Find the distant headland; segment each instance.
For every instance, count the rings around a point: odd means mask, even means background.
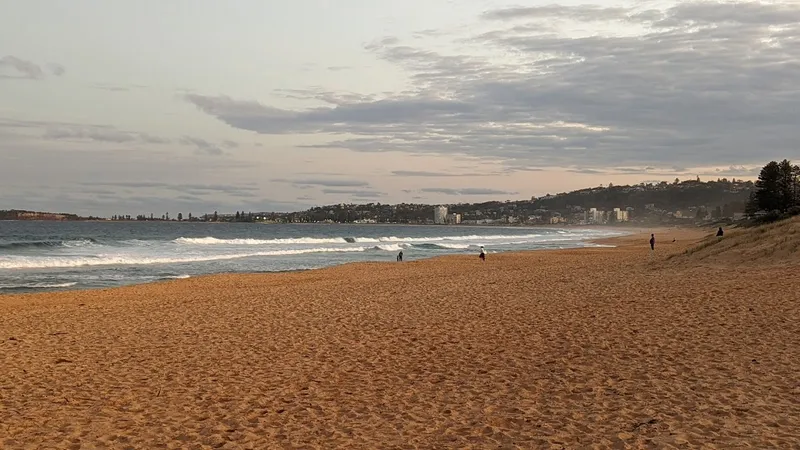
[[[72,213],[57,213],[23,210],[0,210],[0,220],[91,221],[242,222],[281,223],[355,223],[502,225],[559,225],[681,224],[742,218],[755,185],[750,181],[723,178],[711,181],[702,181],[698,178],[690,180],[619,186],[613,184],[517,201],[492,201],[477,203],[458,203],[443,205],[404,203],[391,205],[378,203],[358,204],[337,204],[314,207],[304,211],[290,212],[239,212],[224,214],[216,211],[197,215],[193,213],[161,214],[116,214],[109,217],[80,216]]]

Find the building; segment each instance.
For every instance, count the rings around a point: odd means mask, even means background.
[[[596,208],[590,208],[588,213],[587,222],[591,224],[601,224],[605,222],[605,212]]]
[[[439,205],[434,207],[434,224],[447,224],[448,207]]]
[[[460,213],[450,213],[446,215],[447,219],[446,222],[449,224],[461,224],[462,220],[462,217]]]
[[[629,214],[627,209],[615,208],[614,207],[613,214],[614,220],[617,222],[627,222],[629,219]]]

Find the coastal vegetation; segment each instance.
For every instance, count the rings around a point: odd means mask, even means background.
[[[755,218],[754,223],[771,222],[800,214],[800,166],[793,164],[787,159],[780,162],[772,161],[763,167],[755,184],[755,188],[751,191],[749,200],[747,204],[747,214]]]

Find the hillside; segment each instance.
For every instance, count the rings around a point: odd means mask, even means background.
[[[645,209],[649,204],[654,208],[671,211],[700,206],[711,209],[718,207],[722,210],[729,209],[742,212],[753,186],[752,182],[721,179],[723,180],[703,182],[695,180],[688,180],[678,183],[667,183],[612,186],[585,189],[538,198],[534,202],[536,206],[555,210],[564,209],[577,205],[586,208],[595,207],[599,208],[632,207],[638,210]],[[733,215],[724,210],[726,216]]]
[[[688,249],[682,253],[674,254],[667,258],[667,264],[683,264],[700,263],[704,265],[734,266],[739,265],[800,265],[800,216],[782,221],[751,228],[734,228],[729,230],[722,239],[717,239],[711,229],[709,236],[695,246]]]

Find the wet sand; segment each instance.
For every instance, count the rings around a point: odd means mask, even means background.
[[[800,321],[798,265],[672,264],[667,255],[680,253],[703,236],[696,230],[659,230],[657,252],[650,256],[646,234],[613,240],[618,247],[489,255],[484,264],[475,256],[456,256],[406,263],[362,263],[300,273],[211,276],[114,289],[0,297],[0,448],[565,448],[798,448],[800,441]]]

